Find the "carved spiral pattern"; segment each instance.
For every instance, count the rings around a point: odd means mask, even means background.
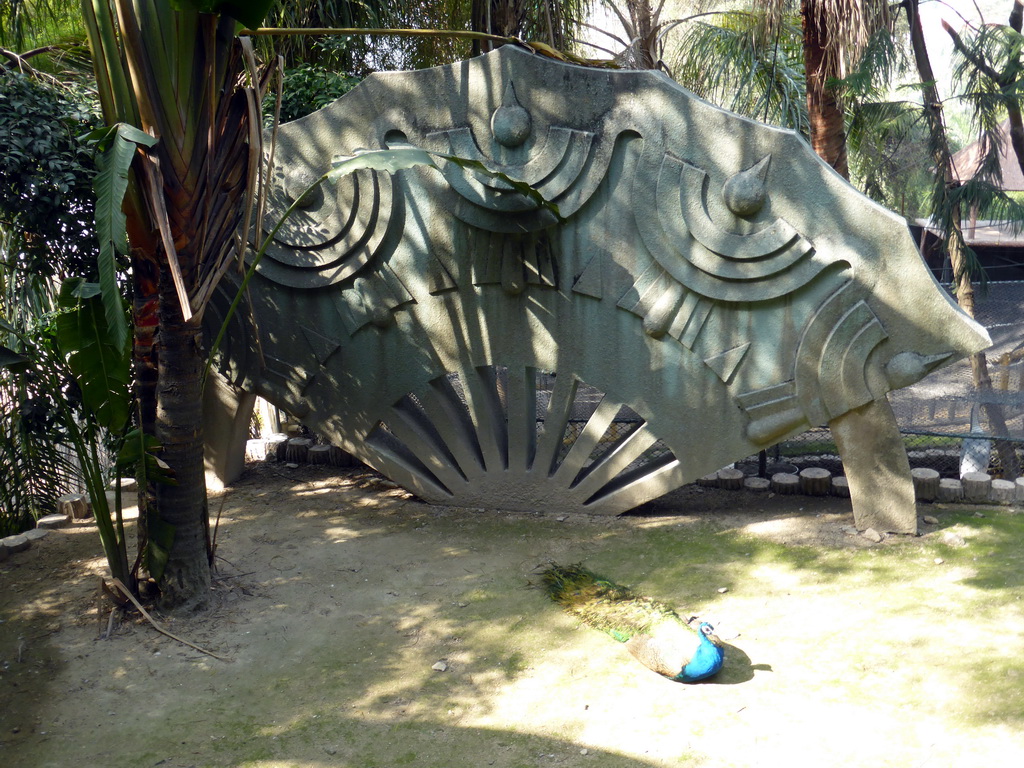
[[[336,185],[326,182],[312,189],[308,188],[319,176],[302,165],[284,174],[278,174],[271,192],[262,236],[266,237],[294,201],[300,200],[299,206],[279,229],[258,267],[261,274],[277,283],[296,288],[315,288],[335,284],[353,276],[374,258],[386,233],[393,214],[392,182],[388,175],[363,170],[341,178]]]

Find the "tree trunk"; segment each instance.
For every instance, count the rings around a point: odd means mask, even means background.
[[[821,158],[845,178],[849,178],[844,116],[835,88],[828,86],[828,80],[839,75],[838,68],[827,52],[830,34],[817,7],[822,0],[801,0],[801,12],[804,36],[803,46],[810,140],[813,149]]]
[[[134,231],[129,236],[132,243],[144,243],[143,247],[134,247],[132,254],[133,302],[132,312],[134,334],[133,343],[133,385],[137,408],[137,427],[147,435],[156,436],[156,414],[158,371],[156,336],[158,324],[159,265],[151,258],[158,246],[149,232],[139,232],[142,217],[128,217]],[[156,510],[156,483],[150,482],[137,488],[138,517],[136,532],[137,547],[136,576],[142,581],[148,574],[149,566],[147,561],[149,518]]]
[[[180,305],[167,268],[162,271],[160,288],[159,373],[156,420],[157,436],[162,446],[161,458],[172,468],[176,481],[174,485],[161,484],[156,487],[161,522],[174,527],[174,535],[168,561],[159,582],[162,607],[197,611],[207,606],[210,592],[209,531],[203,452],[202,409],[201,385],[204,362],[201,327],[195,321],[183,322]]]
[[[471,30],[502,36],[517,36],[526,18],[526,5],[508,0],[472,0],[470,12]],[[492,41],[481,41],[473,40],[472,45],[473,56],[492,50],[500,45]]]
[[[911,43],[921,83],[924,113],[930,134],[932,155],[938,172],[944,180],[940,213],[944,236],[944,244],[950,259],[957,302],[969,316],[974,317],[974,292],[961,225],[962,213],[960,206],[949,201],[949,192],[959,185],[954,173],[951,153],[941,111],[942,105],[935,84],[935,78],[928,54],[919,14],[918,0],[904,0],[910,26]],[[1003,410],[998,404],[986,402],[983,407],[994,436],[1004,475],[1011,480],[1021,473],[1013,444],[997,438],[1009,434]],[[975,388],[979,395],[991,391],[991,381],[984,351],[969,356]]]

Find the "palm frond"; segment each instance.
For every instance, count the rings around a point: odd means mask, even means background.
[[[790,16],[770,33],[764,15],[745,11],[732,11],[715,15],[713,23],[700,19],[686,26],[674,40],[668,58],[677,81],[707,100],[748,116],[806,132],[807,126],[804,77],[800,43],[801,33],[798,20]]]

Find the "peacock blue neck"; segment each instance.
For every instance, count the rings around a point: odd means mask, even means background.
[[[715,643],[702,630],[699,634],[700,643],[696,652],[690,661],[674,679],[683,682],[694,682],[704,679],[713,675],[721,669],[724,659],[724,650],[721,645]],[[703,630],[703,623],[700,628]]]

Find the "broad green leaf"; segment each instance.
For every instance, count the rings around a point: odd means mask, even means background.
[[[127,337],[118,344],[108,325],[101,296],[94,285],[84,284],[80,277],[63,282],[58,298],[58,305],[62,311],[56,318],[57,343],[82,391],[83,405],[91,411],[100,425],[113,432],[120,432],[127,421],[130,409],[130,345]]]
[[[193,10],[204,13],[214,13],[226,15],[241,22],[250,28],[254,29],[260,27],[274,0],[208,0],[172,0],[171,6],[178,10]]]
[[[332,162],[332,170],[327,173],[327,179],[333,181],[343,176],[364,169],[386,172],[392,174],[405,169],[422,166],[437,167],[429,152],[414,146],[380,150],[358,150],[354,155],[335,158]]]
[[[144,487],[151,480],[162,484],[173,485],[177,483],[169,466],[154,454],[163,448],[155,436],[146,434],[140,429],[136,428],[128,432],[116,458],[116,465],[119,470],[130,470],[139,481],[139,486]]]
[[[482,162],[442,153],[434,153],[460,167],[500,181],[510,186],[520,194],[530,199],[539,207],[545,208],[553,214],[560,223],[564,221],[556,204],[545,199],[539,191],[527,183],[513,178],[503,173],[487,168]]]
[[[157,580],[161,578],[169,558],[169,553],[175,537],[175,527],[160,519],[158,515],[152,514],[148,517],[147,526],[147,546],[145,554],[146,567],[152,577]]]
[[[6,346],[0,345],[0,368],[17,371],[23,370],[29,366],[29,359],[15,352]]]
[[[110,129],[104,140],[99,143],[100,151],[96,159],[98,171],[93,184],[96,196],[95,216],[97,236],[100,247],[98,261],[99,283],[109,331],[118,345],[123,345],[128,336],[128,325],[125,317],[123,300],[116,279],[116,253],[127,255],[129,251],[126,229],[126,219],[122,206],[128,183],[128,172],[138,145],[152,146],[156,140],[140,130],[125,123],[120,123]]]

